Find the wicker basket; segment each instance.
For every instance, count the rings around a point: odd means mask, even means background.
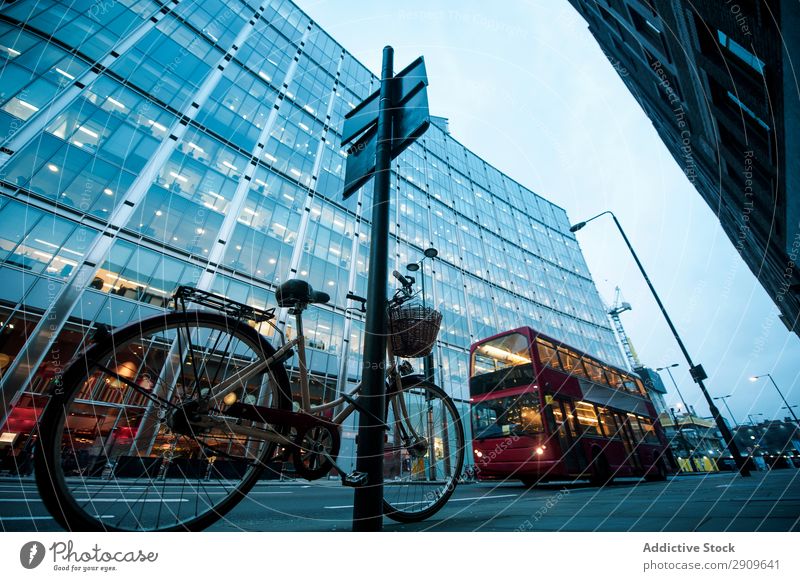
[[[393,353],[397,356],[407,358],[423,357],[430,354],[437,337],[442,319],[441,313],[432,308],[419,305],[406,305],[389,311],[389,325],[390,337]]]

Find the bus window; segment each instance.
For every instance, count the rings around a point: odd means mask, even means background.
[[[568,372],[572,375],[576,375],[580,377],[586,377],[586,374],[583,368],[581,360],[576,354],[563,348],[559,348],[558,351],[564,371]]]
[[[537,347],[540,360],[543,365],[556,369],[560,369],[561,366],[554,347],[551,344],[537,338]]]
[[[625,390],[631,393],[639,394],[639,390],[634,379],[623,375],[623,386]]]
[[[652,423],[649,419],[640,416],[639,420],[642,429],[644,433],[644,440],[649,443],[658,443],[658,439],[656,435],[654,427]]]
[[[519,333],[511,333],[478,345],[473,352],[471,369],[470,388],[471,395],[478,395],[500,389],[530,384],[534,382],[534,373],[529,350],[529,343],[526,337]]]
[[[588,360],[584,360],[584,364],[589,376],[589,379],[596,383],[605,384],[606,380],[602,368],[601,368],[592,362]]]
[[[472,414],[473,430],[476,439],[503,437],[511,435],[532,435],[543,431],[542,419],[537,398],[533,394],[525,393],[520,395],[486,400],[473,404]]]
[[[617,426],[614,419],[613,412],[612,412],[606,408],[598,406],[599,413],[599,417],[605,436],[610,438],[613,437],[619,437]]]
[[[616,372],[606,368],[605,370],[610,386],[619,389],[624,389],[621,376]]]
[[[627,414],[630,426],[633,432],[635,442],[641,442],[644,436],[641,426],[639,424],[637,416],[629,413]]]
[[[564,421],[564,419],[561,407],[558,403],[558,401],[554,401],[550,406],[553,414],[553,418],[556,425],[556,430]]]
[[[594,406],[592,403],[582,402],[576,402],[576,411],[578,422],[584,434],[599,435],[598,426],[598,421]]]

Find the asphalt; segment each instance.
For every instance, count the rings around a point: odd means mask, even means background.
[[[665,531],[800,531],[800,469],[785,469],[754,473],[749,479],[730,473],[673,476],[666,482],[646,482],[633,479],[621,480],[601,488],[581,483],[551,483],[528,489],[517,483],[471,483],[460,485],[446,506],[427,521],[404,525],[384,518],[384,531]],[[335,479],[312,482],[260,482],[246,499],[209,530],[220,531],[349,531],[352,526],[353,489],[342,487]],[[0,527],[5,531],[57,531],[61,529],[44,509],[32,479],[0,478]]]

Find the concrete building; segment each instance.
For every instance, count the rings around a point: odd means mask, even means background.
[[[744,425],[737,426],[734,432],[737,444],[744,453],[753,458],[757,466],[764,468],[779,468],[800,467],[800,428],[787,416],[782,420],[766,420],[754,425]]]
[[[668,408],[665,398],[667,390],[659,374],[654,370],[648,367],[641,366],[634,369],[641,379],[658,414],[666,412]]]
[[[677,163],[718,218],[727,236],[776,304],[786,328],[800,334],[800,269],[797,265],[800,248],[800,98],[794,64],[800,60],[800,5],[792,0],[680,1],[656,0],[571,0],[618,74],[648,116]]]
[[[658,415],[676,461],[680,470],[686,472],[709,472],[721,469],[733,469],[733,458],[727,450],[726,444],[713,419],[699,417],[692,413],[677,414],[673,409]]]

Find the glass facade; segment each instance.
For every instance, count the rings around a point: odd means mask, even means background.
[[[272,289],[289,278],[302,278],[332,296],[330,304],[307,312],[310,365],[317,379],[315,398],[326,398],[359,379],[363,318],[347,309],[346,292],[366,293],[372,186],[368,185],[345,202],[341,200],[346,153],[339,145],[343,116],[377,87],[377,78],[288,0],[179,1],[121,0],[80,9],[71,0],[6,4],[0,12],[0,139],[3,145],[0,168],[0,370],[9,369],[39,323],[54,317],[53,302],[71,289],[78,298],[58,323],[64,327],[45,355],[19,404],[31,405],[79,347],[88,331],[100,323],[115,326],[162,311],[177,284],[194,284],[258,306],[274,305]],[[444,313],[443,328],[434,355],[437,382],[454,398],[467,419],[469,346],[473,341],[525,324],[617,366],[625,364],[565,212],[480,159],[434,123],[423,137],[393,163],[391,266],[402,272],[431,245],[439,250],[438,259],[423,262],[427,300]],[[27,423],[7,428],[25,430]]]

